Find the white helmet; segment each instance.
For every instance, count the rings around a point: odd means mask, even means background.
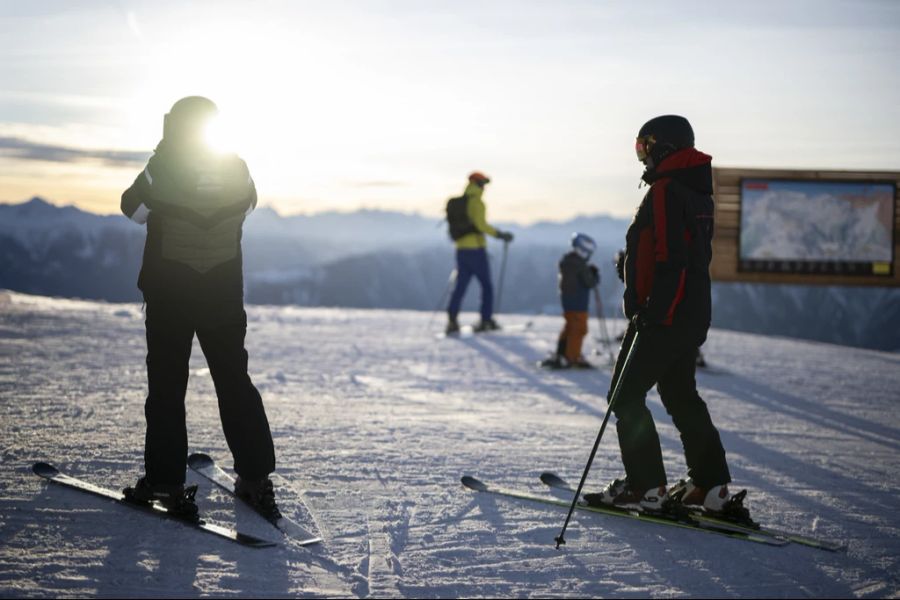
[[[582,233],[574,233],[571,239],[571,243],[574,250],[580,257],[587,259],[591,256],[596,249],[596,242],[589,236]]]

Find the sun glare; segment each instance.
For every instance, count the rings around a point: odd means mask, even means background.
[[[204,137],[207,145],[217,152],[223,153],[228,152],[235,152],[239,145],[234,128],[230,127],[228,119],[219,115],[209,120],[207,124]]]

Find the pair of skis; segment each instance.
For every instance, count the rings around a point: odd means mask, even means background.
[[[534,321],[529,321],[525,323],[501,326],[499,329],[480,331],[475,331],[474,326],[470,325],[463,325],[457,332],[453,333],[440,332],[435,334],[435,339],[456,338],[470,338],[477,335],[497,333],[514,333],[528,331],[532,326]]]
[[[53,483],[112,500],[119,504],[182,523],[185,525],[249,547],[260,548],[275,546],[275,542],[238,531],[232,528],[197,517],[185,516],[172,511],[157,503],[142,504],[128,501],[123,492],[101,487],[84,480],[65,474],[52,465],[44,462],[38,462],[33,465],[32,469],[35,474]],[[197,453],[190,456],[187,462],[191,468],[209,480],[233,495],[234,479],[225,471],[218,466],[212,458],[205,454]],[[275,520],[266,519],[294,545],[305,546],[321,543],[323,538],[312,535],[300,525],[285,516]]]
[[[591,506],[579,501],[575,508],[582,511],[686,529],[772,546],[785,546],[791,542],[833,552],[845,549],[844,545],[830,541],[806,536],[800,534],[767,527],[755,527],[717,518],[699,511],[692,511],[686,517],[676,518],[623,507]],[[570,506],[571,500],[535,494],[527,491],[489,485],[471,476],[463,476],[462,481],[463,486],[478,492],[566,508]],[[576,490],[560,477],[550,472],[543,472],[540,479],[548,487],[574,493]]]

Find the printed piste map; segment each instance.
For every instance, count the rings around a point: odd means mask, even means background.
[[[863,263],[892,262],[892,240],[894,189],[892,184],[849,183],[761,180],[744,180],[742,184],[740,254],[741,260],[778,261],[809,261]]]

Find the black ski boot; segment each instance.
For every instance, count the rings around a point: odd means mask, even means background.
[[[235,481],[234,491],[236,495],[245,501],[268,520],[274,523],[282,517],[275,500],[274,490],[272,481],[267,477],[255,480],[246,480],[238,476]]]
[[[597,368],[593,364],[589,362],[582,356],[577,360],[571,363],[571,368],[575,369],[592,370]]]
[[[495,331],[501,329],[501,328],[492,317],[489,319],[480,321],[475,327],[474,325],[473,331],[477,333],[491,331]]]
[[[748,509],[743,503],[748,490],[744,490],[732,495],[728,492],[727,483],[708,489],[696,486],[690,478],[681,480],[670,489],[669,496],[673,500],[683,504],[687,507],[699,509],[711,516],[745,526],[753,528],[759,528],[759,524],[752,519]]]
[[[546,369],[557,370],[568,369],[570,366],[564,356],[558,355],[554,355],[539,362],[539,366]]]
[[[445,329],[445,335],[457,335],[460,331],[460,327],[456,318],[450,317],[449,316],[447,325]]]
[[[194,485],[186,487],[182,484],[152,484],[145,475],[139,479],[134,487],[127,487],[123,491],[126,500],[133,503],[149,505],[155,502],[164,507],[171,513],[188,520],[198,520],[199,512],[195,501],[195,497],[198,487]]]

